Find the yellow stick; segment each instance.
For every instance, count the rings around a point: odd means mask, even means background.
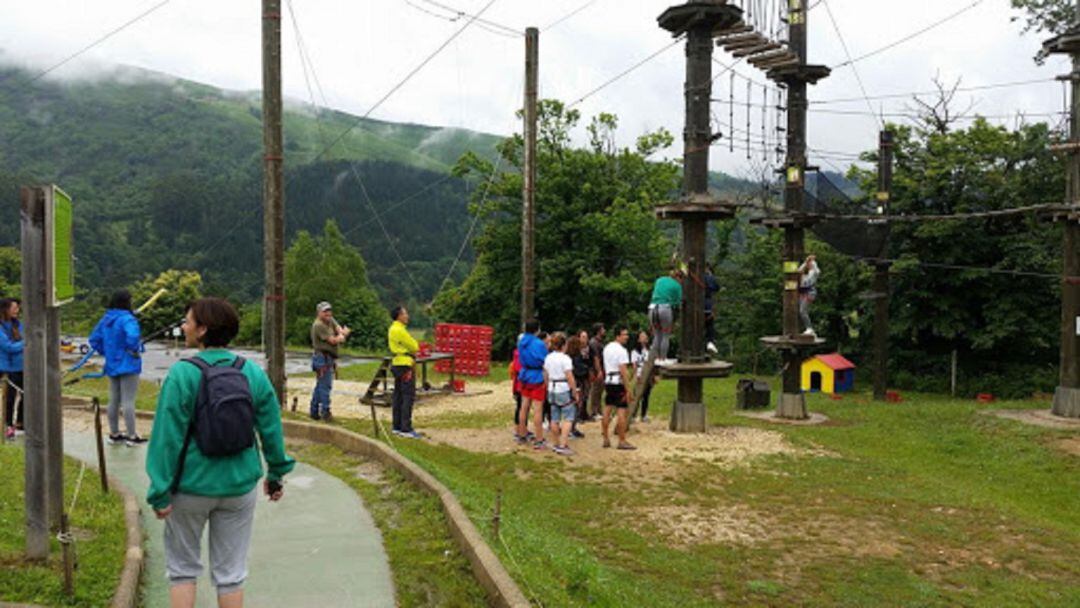
[[[135,310],[135,314],[140,314],[146,309],[153,305],[160,297],[167,293],[167,289],[161,287],[156,293],[137,309]]]

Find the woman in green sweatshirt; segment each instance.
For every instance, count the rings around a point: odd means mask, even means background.
[[[159,518],[165,520],[166,571],[170,581],[171,606],[189,608],[195,602],[195,582],[203,570],[200,560],[200,538],[208,523],[212,581],[217,590],[219,606],[226,608],[243,606],[243,583],[247,575],[247,561],[258,481],[263,477],[262,457],[266,460],[268,470],[262,488],[272,502],[282,498],[281,478],[293,469],[295,461],[285,454],[278,399],[263,369],[247,360],[240,369],[250,390],[258,441],[235,455],[212,457],[204,455],[195,440],[186,441],[203,377],[202,369],[187,360],[173,365],[161,388],[146,461],[150,483],[147,500]],[[239,319],[235,308],[225,300],[205,297],[190,304],[183,325],[187,345],[201,350],[196,356],[211,366],[232,366],[238,357],[225,349],[238,332]]]

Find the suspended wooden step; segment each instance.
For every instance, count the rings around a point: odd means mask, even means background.
[[[775,62],[778,60],[788,60],[792,58],[798,60],[798,56],[789,50],[783,49],[762,54],[748,59],[748,63],[756,67],[760,68],[761,64]]]
[[[748,57],[783,48],[782,44],[774,42],[765,42],[767,43],[754,47],[746,48],[734,51],[732,54],[734,58],[739,58]]]
[[[731,45],[737,45],[749,43],[755,43],[764,41],[767,42],[766,39],[756,32],[748,32],[735,35],[722,37],[717,39],[716,43],[718,47],[726,48]]]

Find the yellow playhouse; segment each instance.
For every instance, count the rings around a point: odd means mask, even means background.
[[[814,356],[803,362],[801,370],[801,380],[802,390],[808,392],[820,392],[830,394],[847,392],[853,390],[855,365],[838,353]]]

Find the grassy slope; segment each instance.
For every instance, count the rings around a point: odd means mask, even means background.
[[[520,456],[479,454],[424,442],[398,442],[398,448],[444,481],[457,494],[519,582],[547,606],[617,606],[800,605],[883,606],[887,605],[1072,606],[1080,604],[1080,567],[1074,556],[1080,541],[1080,517],[1075,507],[1080,491],[1080,460],[1048,445],[1068,433],[1039,429],[980,415],[974,404],[929,396],[911,396],[903,405],[872,405],[862,394],[837,402],[811,397],[812,408],[833,418],[829,426],[797,428],[772,426],[731,415],[733,380],[708,383],[711,423],[776,429],[796,445],[825,447],[826,457],[770,456],[747,468],[725,471],[702,461],[686,461],[680,474],[648,481],[615,466],[616,454],[587,473],[568,469],[554,458],[539,462]],[[753,545],[701,544],[687,548],[674,548],[664,532],[646,523],[629,530],[617,517],[669,504],[709,510],[736,506],[767,515],[778,533],[767,542]],[[504,491],[503,541],[490,537],[489,513],[498,487]],[[662,382],[654,396],[656,418],[667,416],[675,385]],[[1000,407],[1046,407],[1046,403],[1002,403]],[[370,423],[353,423],[357,431],[370,432]]]
[[[23,448],[4,443],[0,447],[0,507],[0,598],[4,601],[45,605],[97,607],[107,605],[116,587],[124,560],[126,537],[122,502],[117,494],[102,495],[98,476],[90,469],[86,470],[75,509],[70,512],[71,528],[81,534],[76,544],[78,564],[75,581],[75,597],[68,599],[63,594],[59,544],[53,539],[50,560],[44,565],[28,565],[21,560],[25,545],[23,497]],[[79,474],[80,465],[70,459],[65,462],[65,503],[69,506]]]

